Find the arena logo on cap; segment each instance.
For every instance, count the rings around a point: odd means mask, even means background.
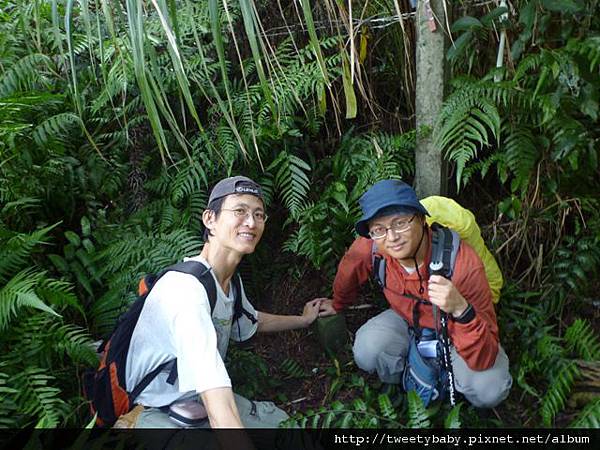
[[[259,190],[251,187],[241,186],[237,186],[235,189],[236,192],[241,193],[250,193],[258,196],[259,194],[260,196]]]

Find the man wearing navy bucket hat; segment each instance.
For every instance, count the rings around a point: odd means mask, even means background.
[[[492,408],[506,398],[512,384],[507,356],[499,343],[498,330],[491,292],[480,257],[467,243],[462,241],[451,230],[435,225],[429,228],[425,219],[429,214],[409,185],[399,180],[383,180],[374,184],[359,200],[363,215],[354,227],[359,235],[340,262],[333,287],[333,299],[321,299],[320,316],[327,316],[340,312],[357,298],[360,287],[375,275],[391,308],[368,320],[357,332],[353,348],[355,361],[360,368],[371,373],[376,372],[383,383],[402,384],[406,390],[416,390],[425,403],[448,396],[454,403],[454,389],[477,407]]]

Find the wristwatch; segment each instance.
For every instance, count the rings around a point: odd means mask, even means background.
[[[458,323],[464,324],[468,323],[474,319],[476,314],[475,310],[471,304],[469,303],[467,307],[460,316],[456,317],[450,314],[451,320]]]

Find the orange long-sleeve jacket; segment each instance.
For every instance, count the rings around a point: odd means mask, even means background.
[[[461,241],[451,281],[464,298],[474,307],[476,314],[474,319],[465,324],[448,320],[448,333],[457,351],[472,370],[484,370],[490,368],[495,362],[499,343],[496,316],[493,305],[491,292],[480,256],[465,242]],[[431,255],[431,230],[427,236],[428,250],[424,266],[419,269],[422,279],[421,283],[416,272],[408,273],[398,261],[386,255],[386,273],[386,284],[384,294],[392,309],[404,318],[412,327],[413,323],[413,308],[416,301],[405,296],[406,293],[429,301],[428,284],[429,275],[427,269]],[[339,312],[354,302],[358,295],[359,288],[372,276],[372,240],[360,236],[351,246],[339,264],[333,287],[333,307]],[[421,304],[419,308],[419,327],[434,328],[432,306]],[[424,289],[423,293],[419,292],[421,284]]]

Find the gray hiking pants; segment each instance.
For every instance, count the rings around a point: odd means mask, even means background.
[[[235,402],[243,425],[247,428],[277,428],[282,421],[286,420],[289,416],[282,410],[277,407],[271,402],[257,402],[251,401],[240,395],[234,393]],[[169,418],[168,414],[157,408],[152,408],[146,407],[139,416],[136,423],[135,428],[179,428],[180,426]],[[208,420],[200,428],[210,428]]]
[[[353,348],[354,358],[358,367],[370,373],[376,372],[383,382],[397,384],[401,382],[401,378],[404,368],[409,342],[409,328],[407,322],[391,308],[368,320],[362,327],[357,330]],[[451,346],[451,358],[456,390],[464,395],[468,401],[477,407],[486,408],[491,408],[497,405],[507,397],[512,384],[512,378],[509,372],[509,360],[503,348],[499,346],[498,353],[495,363],[491,368],[481,371],[476,371],[469,368],[463,358]]]

